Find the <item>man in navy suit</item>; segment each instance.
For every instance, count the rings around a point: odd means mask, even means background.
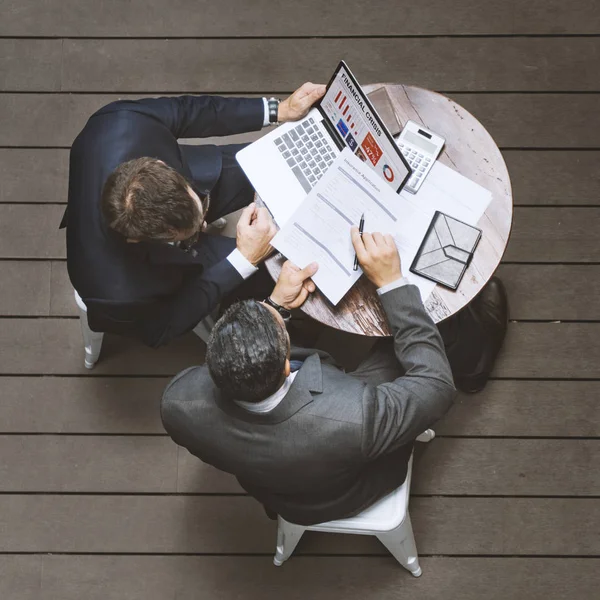
[[[254,192],[234,158],[243,145],[179,145],[178,139],[229,135],[258,130],[270,123],[301,119],[325,91],[325,86],[307,83],[285,100],[188,96],[113,102],[93,114],[71,148],[68,207],[62,225],[67,227],[67,263],[70,280],[88,308],[88,319],[91,329],[134,336],[151,346],[159,346],[193,328],[242,282],[256,272],[258,264],[268,255],[275,228],[266,210],[252,204]],[[206,224],[245,206],[235,240],[205,233]]]

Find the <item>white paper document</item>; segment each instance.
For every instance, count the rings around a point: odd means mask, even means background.
[[[437,161],[431,169],[424,182],[416,195],[412,195],[408,192],[402,190],[401,197],[408,199],[412,196],[423,210],[440,211],[468,224],[475,226],[492,200],[492,193],[485,188],[443,164]]]
[[[319,264],[319,269],[313,278],[317,286],[333,304],[337,304],[362,274],[362,270],[353,271],[355,254],[350,235],[350,226],[358,226],[363,212],[365,216],[364,232],[390,233],[394,236],[401,258],[403,275],[419,287],[423,301],[427,298],[435,286],[433,282],[410,273],[409,269],[433,215],[434,209],[419,207],[415,196],[404,197],[397,194],[368,166],[346,148],[338,157],[272,241],[273,246],[298,266],[302,268],[314,261]]]

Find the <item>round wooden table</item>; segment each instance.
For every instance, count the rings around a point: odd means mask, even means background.
[[[363,87],[368,94],[383,87],[387,90],[397,119],[402,126],[410,119],[425,126],[444,137],[446,142],[439,161],[491,191],[492,199],[486,211],[477,224],[484,232],[473,258],[456,292],[438,285],[424,304],[434,321],[439,322],[455,313],[471,301],[493,275],[506,248],[512,223],[512,195],[509,176],[504,160],[495,142],[480,122],[467,111],[449,98],[435,92],[417,87],[394,84],[374,84]],[[326,325],[348,332],[368,336],[390,336],[385,315],[374,287],[363,275],[341,301],[335,307],[317,290],[301,308],[306,314]],[[279,253],[268,260],[266,266],[275,281],[285,260]],[[403,270],[407,271],[410,265],[403,265]]]

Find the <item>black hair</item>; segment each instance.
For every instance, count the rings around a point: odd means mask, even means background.
[[[228,309],[218,321],[213,329],[208,342],[206,360],[210,375],[214,383],[226,397],[249,402],[258,402],[273,394],[283,384],[285,362],[288,356],[289,340],[284,327],[266,306],[254,300],[246,300],[235,304]]]

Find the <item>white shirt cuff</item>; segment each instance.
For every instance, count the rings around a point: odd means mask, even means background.
[[[269,110],[267,98],[262,97],[262,101],[263,99],[264,110],[263,127],[270,125],[269,114]]]
[[[410,284],[410,283],[406,277],[402,277],[388,284],[377,289],[377,294],[381,296],[387,292],[400,287]]]
[[[230,263],[245,280],[255,273],[258,269],[243,256],[240,251],[236,247],[227,257],[227,259]]]

